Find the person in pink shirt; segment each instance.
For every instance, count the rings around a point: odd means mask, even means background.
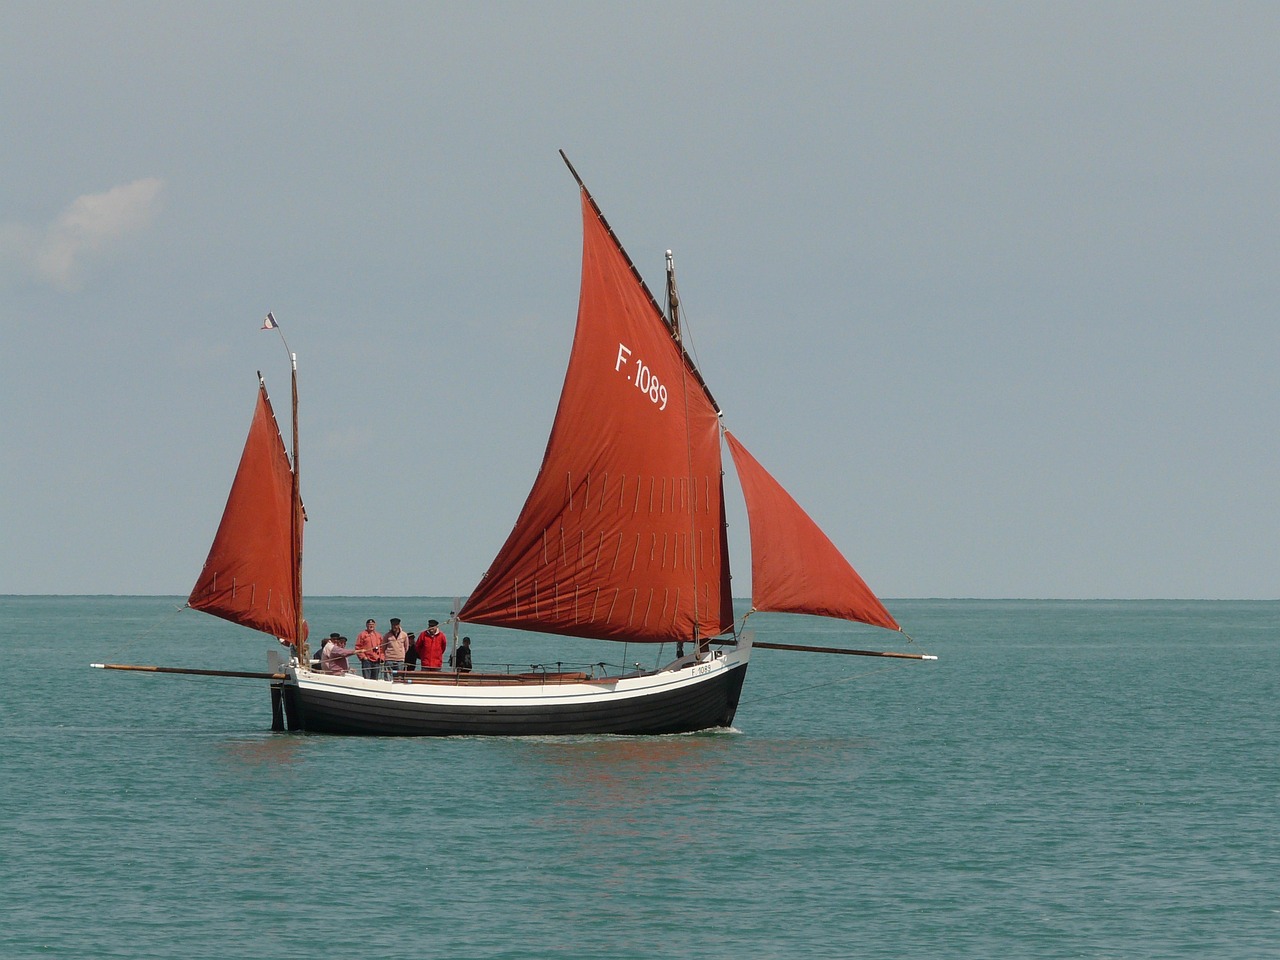
[[[443,656],[447,641],[444,633],[439,630],[437,619],[428,620],[428,628],[419,635],[416,645],[419,659],[423,670],[434,671],[440,670],[443,662]]]
[[[380,679],[382,671],[382,664],[384,660],[383,645],[384,641],[382,635],[376,630],[376,620],[370,618],[366,623],[366,629],[358,635],[355,647],[355,654],[360,662],[363,677],[371,679]]]
[[[407,648],[414,639],[402,630],[400,618],[391,618],[390,623],[390,629],[383,639],[384,669],[388,679],[392,679],[394,674],[404,670]]]
[[[347,639],[336,633],[332,633],[323,645],[321,655],[321,668],[324,673],[340,675],[348,672],[348,657],[356,655],[356,651],[346,648]]]

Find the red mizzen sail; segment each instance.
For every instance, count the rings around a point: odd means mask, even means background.
[[[570,635],[633,642],[663,642],[715,636],[732,628],[717,409],[588,193],[582,189],[583,249],[580,300],[573,347],[557,413],[540,472],[511,534],[458,616],[464,621]]]
[[[190,607],[287,640],[297,640],[299,559],[301,552],[301,521],[295,518],[295,498],[292,471],[264,385],[260,386],[253,421],[219,527],[202,572],[187,602]]]
[[[811,614],[849,620],[897,630],[900,626],[840,552],[797,503],[730,433],[725,433],[743,491],[748,514],[751,541],[753,609],[761,611]]]

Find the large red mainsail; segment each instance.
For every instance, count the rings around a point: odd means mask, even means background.
[[[295,498],[292,471],[265,387],[260,385],[253,421],[220,524],[202,572],[187,602],[190,607],[287,640],[296,640],[298,613],[297,579],[301,549],[301,524],[295,517]]]
[[[572,352],[554,424],[540,471],[511,534],[458,616],[465,621],[571,635],[634,642],[664,642],[716,636],[732,627],[717,411],[652,299],[586,191],[582,190],[583,248],[580,302]]]
[[[799,505],[730,433],[725,433],[742,488],[748,514],[751,541],[753,609],[762,611],[810,614],[851,620],[899,631],[899,625],[841,553]]]

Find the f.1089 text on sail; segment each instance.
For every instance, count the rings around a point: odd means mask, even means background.
[[[636,358],[634,376],[627,374],[629,380],[661,410],[665,410],[668,400],[667,388],[642,360]],[[625,373],[630,364],[631,349],[620,342],[614,371]]]

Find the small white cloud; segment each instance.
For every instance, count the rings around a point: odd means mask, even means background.
[[[55,222],[42,230],[18,223],[0,224],[0,261],[19,268],[38,281],[66,290],[78,288],[85,265],[95,259],[110,255],[124,239],[148,226],[159,209],[164,182],[157,178],[143,178],[101,193],[83,195],[71,203]]]

